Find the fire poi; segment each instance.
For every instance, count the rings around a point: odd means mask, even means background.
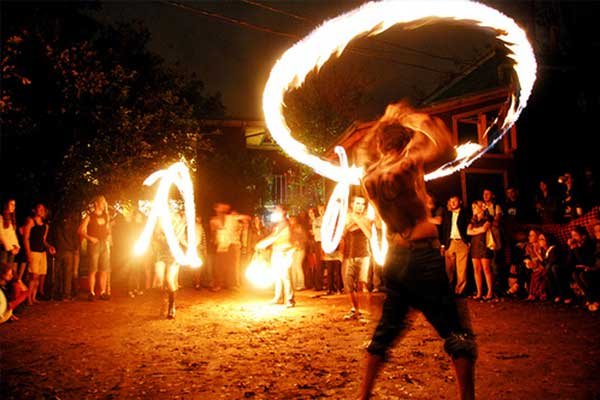
[[[178,162],[166,169],[157,171],[152,174],[144,181],[144,185],[151,186],[160,181],[144,230],[134,246],[134,250],[137,255],[143,254],[149,246],[157,224],[159,221],[163,233],[158,240],[162,244],[166,243],[171,254],[162,254],[156,265],[156,272],[159,277],[160,287],[165,279],[168,292],[168,309],[167,318],[171,319],[175,317],[174,297],[178,286],[177,279],[180,265],[195,268],[201,267],[202,263],[197,251],[198,238],[196,236],[194,195],[192,182],[187,168],[184,163]],[[173,218],[169,205],[169,193],[172,185],[176,186],[183,196],[185,212],[185,218]],[[181,246],[182,242],[187,244],[185,252]],[[187,238],[184,237],[187,231]]]
[[[374,36],[383,32],[395,25],[420,20],[416,28],[432,24],[443,19],[462,20],[483,28],[490,28],[496,32],[496,37],[508,51],[508,55],[514,62],[513,67],[518,83],[506,102],[506,114],[501,122],[499,116],[485,132],[486,138],[494,129],[499,132],[486,148],[474,143],[462,143],[456,148],[457,154],[455,159],[427,175],[425,180],[431,180],[448,175],[471,164],[499,141],[515,122],[524,108],[530,95],[536,76],[537,65],[533,51],[524,31],[510,18],[496,10],[485,5],[466,0],[460,1],[391,1],[369,2],[356,9],[325,22],[306,37],[285,52],[273,67],[263,94],[263,108],[266,124],[273,138],[288,155],[313,169],[317,173],[338,183],[328,203],[323,222],[321,233],[322,247],[328,253],[337,247],[346,218],[349,189],[349,185],[359,185],[364,172],[360,167],[348,166],[344,148],[335,149],[340,161],[338,166],[313,154],[301,143],[294,139],[283,115],[284,95],[287,91],[301,86],[309,72],[317,70],[335,54],[339,57],[351,40],[360,36]],[[383,263],[386,245],[383,241],[371,241],[376,251],[376,263]]]

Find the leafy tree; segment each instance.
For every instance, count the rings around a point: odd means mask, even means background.
[[[29,199],[44,197],[45,202],[80,202],[97,193],[103,193],[114,199],[135,197],[140,193],[141,183],[149,173],[183,159],[194,169],[197,153],[203,158],[212,148],[210,142],[201,136],[200,118],[221,116],[225,112],[219,95],[205,95],[202,81],[178,73],[166,66],[161,58],[146,49],[150,36],[146,28],[136,23],[103,26],[90,19],[84,12],[89,6],[79,4],[10,3],[3,7],[2,48],[2,91],[0,106],[3,139],[0,147],[2,170],[24,171],[3,188]],[[23,18],[23,14],[34,15],[31,19]]]

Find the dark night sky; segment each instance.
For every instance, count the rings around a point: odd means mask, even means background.
[[[293,16],[258,7],[250,2],[196,1],[183,3],[193,8],[248,22],[275,31],[297,35],[297,39],[251,29],[236,23],[228,23],[214,16],[205,16],[162,2],[108,2],[97,15],[99,19],[110,21],[140,19],[152,33],[150,48],[185,71],[194,73],[204,81],[209,92],[221,91],[229,118],[262,119],[261,95],[272,65],[285,50],[323,21],[356,7],[360,1],[313,1],[260,2]],[[519,122],[519,163],[533,174],[555,174],[564,169],[599,164],[592,159],[593,146],[581,145],[590,142],[591,124],[600,107],[599,86],[594,64],[583,57],[599,47],[593,19],[600,2],[529,1],[525,2],[485,1],[513,18],[525,28],[533,42],[540,65],[537,82],[528,106]],[[430,93],[451,74],[461,69],[461,63],[474,61],[486,53],[492,44],[488,33],[462,26],[441,24],[412,31],[394,30],[377,37],[395,43],[393,48],[368,40],[362,40],[357,44],[374,52],[378,56],[371,58],[345,53],[338,63],[373,72],[374,103],[364,116],[374,117],[381,113],[389,102],[405,97],[418,98]],[[436,71],[413,67],[404,64],[416,64]]]
[[[230,118],[262,119],[261,100],[262,92],[272,66],[283,52],[325,20],[354,8],[361,3],[353,1],[304,1],[263,3],[295,16],[289,16],[242,2],[197,1],[185,3],[193,8],[241,20],[276,31],[296,35],[298,39],[281,36],[275,33],[259,31],[163,3],[108,2],[98,17],[109,21],[141,19],[153,35],[149,46],[170,63],[178,63],[180,68],[188,72],[193,72],[204,81],[209,91],[221,91]],[[381,113],[388,102],[407,96],[423,95],[431,92],[451,73],[458,72],[465,62],[475,60],[485,54],[490,45],[489,35],[468,27],[429,27],[415,31],[401,32],[393,30],[377,37],[394,43],[395,48],[370,40],[361,40],[357,45],[373,53],[375,57],[346,53],[341,60],[332,62],[349,63],[354,67],[373,72],[373,92],[382,94],[377,113]]]

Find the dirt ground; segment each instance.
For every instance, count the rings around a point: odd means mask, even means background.
[[[117,292],[110,301],[87,302],[82,298],[72,302],[43,302],[21,311],[21,321],[0,325],[1,397],[7,399],[309,399],[317,398],[352,399],[357,390],[364,349],[375,326],[383,294],[372,294],[369,303],[369,322],[344,321],[342,317],[349,308],[347,299],[342,295],[319,297],[312,291],[299,292],[297,308],[265,305],[270,297],[269,291],[221,292],[184,288],[178,294],[176,320],[166,320],[164,297],[155,291],[133,299]],[[600,316],[579,308],[512,301],[485,304],[468,301],[481,349],[477,367],[477,394],[480,399],[600,399]],[[455,382],[450,360],[442,350],[442,342],[420,314],[414,313],[411,330],[395,348],[376,385],[373,399],[456,399]]]

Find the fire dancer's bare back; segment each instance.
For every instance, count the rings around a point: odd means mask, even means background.
[[[432,118],[425,114],[417,113],[404,103],[389,105],[386,113],[373,128],[369,140],[364,143],[372,148],[376,144],[375,154],[368,155],[371,159],[378,156],[378,160],[367,166],[363,184],[371,202],[375,205],[381,218],[386,222],[389,232],[394,233],[394,240],[404,241],[437,236],[436,226],[428,222],[429,212],[427,206],[428,195],[425,187],[424,173],[435,169],[454,158],[455,153],[450,141],[450,133],[441,120]]]
[[[360,400],[369,398],[377,374],[389,349],[395,341],[408,328],[405,320],[409,307],[420,309],[445,341],[444,348],[452,358],[457,375],[461,399],[474,399],[474,364],[477,353],[476,346],[465,309],[459,310],[459,305],[450,292],[443,260],[440,253],[437,227],[429,221],[428,198],[424,178],[425,174],[452,160],[456,154],[450,142],[450,133],[442,121],[414,110],[403,102],[388,106],[384,116],[377,122],[358,149],[359,160],[365,168],[364,189],[388,228],[389,248],[384,267],[383,276],[387,294],[383,307],[382,316],[367,349],[366,366],[359,395]]]

